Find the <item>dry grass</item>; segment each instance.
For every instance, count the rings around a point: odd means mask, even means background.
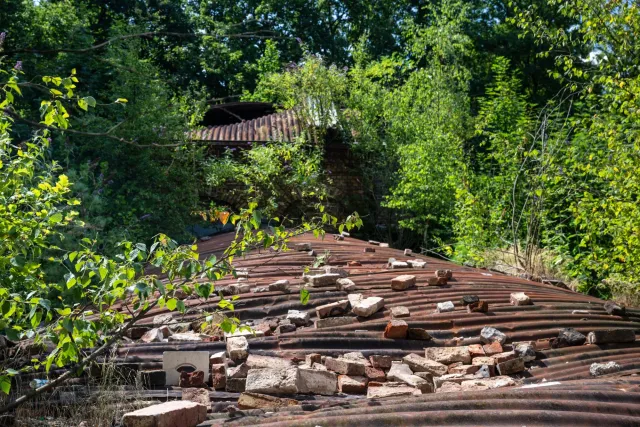
[[[573,290],[577,290],[578,286],[578,282],[563,272],[562,263],[555,262],[558,255],[547,249],[536,249],[532,251],[533,255],[529,261],[529,267],[525,269],[520,262],[517,262],[513,248],[505,249],[488,249],[483,253],[484,262],[483,266],[509,275],[518,276],[528,275],[535,280],[542,279],[553,279],[563,281],[567,286]],[[521,249],[520,253],[524,253]]]
[[[86,382],[79,384],[68,384],[38,398],[19,407],[16,413],[16,426],[21,427],[33,426],[62,427],[80,426],[87,427],[109,427],[120,424],[123,415],[128,412],[157,403],[145,401],[141,393],[142,387],[138,377],[134,371],[123,372],[112,363],[106,363],[96,366],[93,371],[98,375],[85,377]]]

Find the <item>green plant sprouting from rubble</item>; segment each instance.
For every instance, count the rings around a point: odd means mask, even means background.
[[[263,229],[261,213],[255,202],[228,218],[236,228],[235,238],[222,255],[200,259],[196,245],[181,245],[164,234],[158,234],[150,245],[125,241],[118,245],[119,253],[112,258],[99,254],[99,241],[85,237],[74,250],[63,250],[60,243],[64,238],[63,230],[79,223],[74,207],[81,203],[70,195],[72,183],[47,156],[50,133],[69,128],[69,113],[76,104],[82,111],[95,106],[91,97],[78,97],[73,94],[77,80],[74,70],[68,78],[44,77],[43,84],[48,88],[51,99],[42,101],[40,128],[29,141],[15,142],[10,135],[13,118],[20,115],[13,104],[20,91],[20,67],[7,68],[0,61],[0,107],[5,113],[0,118],[0,306],[0,328],[10,340],[29,340],[30,345],[53,348],[32,359],[8,359],[0,368],[0,390],[7,395],[11,392],[12,377],[24,373],[43,371],[48,373],[52,367],[67,368],[66,372],[38,389],[12,400],[0,409],[3,414],[41,392],[50,389],[79,373],[116,344],[123,335],[153,308],[164,308],[184,314],[189,310],[182,298],[189,296],[204,301],[217,296],[215,282],[229,275],[236,276],[233,260],[256,248],[271,248],[276,251],[287,250],[287,242],[291,237],[310,231],[317,237],[324,236],[324,226],[350,229],[361,224],[358,214],[350,215],[344,223],[338,224],[338,219],[325,213],[302,221],[298,226],[286,227],[276,219],[268,229]],[[219,326],[224,332],[234,332],[239,325],[238,319],[224,315]],[[233,298],[227,300],[220,294],[218,309],[233,311]],[[50,273],[64,268],[64,276]],[[127,100],[119,99],[115,103],[124,104]]]

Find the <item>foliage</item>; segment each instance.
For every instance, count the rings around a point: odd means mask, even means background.
[[[293,143],[277,142],[259,145],[254,143],[252,149],[234,155],[235,149],[228,149],[224,157],[208,161],[205,171],[206,181],[216,192],[217,199],[234,208],[248,200],[255,202],[269,215],[285,215],[299,217],[308,212],[310,206],[326,202],[329,180],[325,176],[322,166],[321,146],[313,144],[305,144],[302,140]]]
[[[5,336],[12,340],[29,340],[34,346],[50,344],[53,350],[28,361],[18,358],[5,360],[0,372],[0,389],[8,395],[11,387],[11,377],[22,373],[44,370],[47,374],[53,365],[69,370],[37,391],[47,390],[79,372],[113,345],[131,327],[150,310],[157,307],[184,313],[189,309],[179,295],[193,296],[202,301],[216,296],[215,282],[229,274],[235,275],[234,259],[257,247],[287,250],[286,243],[291,236],[310,231],[317,236],[323,235],[325,226],[350,229],[362,223],[356,213],[339,225],[337,218],[325,214],[318,217],[310,217],[299,225],[286,228],[278,220],[266,229],[262,227],[262,214],[254,202],[228,218],[236,228],[236,238],[220,257],[213,256],[200,260],[196,245],[182,246],[164,234],[158,234],[151,245],[126,241],[118,244],[118,254],[112,258],[100,254],[97,240],[85,238],[72,250],[63,250],[56,243],[77,215],[71,208],[80,202],[70,197],[71,184],[47,155],[49,128],[36,132],[30,140],[17,144],[10,136],[12,117],[19,117],[12,104],[19,92],[19,66],[15,66],[11,71],[3,71],[6,80],[0,88],[4,113],[0,118],[0,173],[3,181],[0,187],[3,206],[0,212],[0,230],[3,243],[0,253],[0,306],[2,310],[1,326]],[[42,123],[52,128],[68,128],[70,103],[89,106],[94,103],[88,98],[77,98],[73,92],[77,79],[74,71],[69,78],[43,77],[44,82],[50,85],[51,100],[42,101]],[[43,269],[43,263],[54,263],[67,271],[62,281]],[[234,317],[223,317],[218,326],[226,332],[233,332],[240,324]],[[233,311],[233,302],[220,297],[218,309]],[[3,413],[28,397],[22,396],[0,409]],[[127,303],[128,310],[122,310],[122,301]]]

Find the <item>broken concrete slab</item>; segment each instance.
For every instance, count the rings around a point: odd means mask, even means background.
[[[238,406],[242,409],[262,409],[279,408],[299,405],[298,401],[293,399],[276,397],[264,394],[249,392],[245,392],[240,395],[238,402]]]
[[[342,374],[346,375],[363,376],[365,373],[365,364],[359,361],[352,360],[339,358],[327,357],[324,364],[328,370]]]
[[[455,307],[452,301],[447,301],[445,302],[437,303],[437,305],[436,310],[440,313],[451,312],[455,310]]]
[[[201,404],[208,408],[212,405],[209,396],[209,390],[202,388],[182,388],[182,401],[189,401]]]
[[[203,371],[207,379],[209,375],[209,351],[167,351],[163,353],[163,369],[166,373],[166,385],[171,386],[179,386],[180,374],[182,370],[187,370],[191,372],[196,371]]]
[[[370,382],[367,392],[367,398],[371,399],[378,398],[392,397],[405,396],[418,395],[422,394],[421,391],[404,383],[398,382],[388,382],[382,384],[378,386],[373,386]]]
[[[621,343],[634,342],[636,337],[635,331],[631,329],[610,329],[606,330],[593,331],[588,333],[587,340],[589,344],[600,344]]]
[[[505,334],[493,327],[484,327],[481,331],[480,338],[483,343],[488,344],[495,342],[502,344],[506,343],[507,337]]]
[[[458,347],[431,347],[425,348],[425,358],[430,359],[443,364],[450,364],[456,362],[461,362],[465,364],[471,363],[471,356],[467,346],[460,346]]]
[[[323,395],[332,395],[337,393],[338,389],[338,376],[333,372],[314,369],[300,368],[298,374],[298,380],[297,385],[299,393],[309,393]]]
[[[352,305],[352,309],[353,313],[361,317],[369,317],[374,314],[381,309],[384,308],[385,302],[383,298],[374,296],[374,297],[365,298],[360,300],[356,305]]]
[[[405,268],[409,268],[409,264],[407,262],[399,261],[392,261],[394,262],[390,263],[390,268],[393,269]]]
[[[395,307],[391,307],[390,312],[391,318],[394,319],[410,317],[410,312],[408,308],[404,306],[397,306]]]
[[[345,292],[349,292],[354,291],[356,287],[355,283],[351,280],[347,278],[341,278],[336,281],[336,287],[337,289]]]
[[[124,415],[122,421],[123,427],[166,427],[171,426],[194,427],[206,420],[207,414],[207,407],[198,403],[187,401],[169,401],[158,405],[154,405],[131,412]]]
[[[172,313],[166,313],[164,314],[156,315],[153,319],[153,323],[154,327],[158,327],[171,324],[177,323],[177,320],[174,319]]]
[[[271,292],[278,291],[285,292],[290,284],[288,280],[279,280],[275,282],[268,285],[268,290]]]
[[[337,280],[341,278],[340,274],[328,273],[324,273],[326,274],[322,274],[311,276],[305,276],[305,281],[310,284],[311,287],[319,287],[336,285]]]
[[[399,378],[400,375],[413,375],[412,369],[406,364],[398,362],[393,362],[391,367],[388,373],[387,372],[387,377],[389,381],[400,381]]]
[[[406,260],[407,264],[413,268],[418,269],[424,268],[427,266],[427,262],[422,260],[416,259],[414,260]]]
[[[226,347],[229,358],[235,361],[246,359],[248,356],[248,349],[249,345],[246,337],[242,336],[238,336],[236,337],[231,337],[227,338],[227,343]]]
[[[364,356],[362,352],[350,352],[343,354],[340,358],[364,364],[366,366],[371,366],[371,364],[369,360]]]
[[[394,290],[405,290],[414,287],[416,283],[416,276],[412,275],[401,275],[396,277],[391,280],[391,288]]]
[[[227,378],[233,379],[240,378],[246,378],[249,370],[250,369],[247,365],[246,363],[243,363],[238,366],[234,367],[228,367],[226,371],[226,374]]]
[[[518,357],[520,357],[526,362],[530,362],[536,359],[536,348],[534,342],[522,342],[513,344],[514,350]]]
[[[287,319],[293,323],[296,327],[305,326],[310,322],[310,316],[308,312],[301,311],[297,310],[288,310]]]
[[[273,394],[295,394],[298,390],[297,386],[299,377],[298,368],[280,369],[274,369],[266,368],[264,369],[250,369],[247,375],[245,390],[251,392]]]
[[[354,317],[347,316],[343,317],[331,317],[315,321],[315,329],[329,328],[351,324],[356,322],[356,319]]]
[[[515,293],[511,293],[510,296],[510,301],[511,305],[516,306],[521,306],[530,305],[533,303],[532,302],[529,296],[528,296],[523,292],[517,292]]]
[[[320,319],[328,317],[342,316],[347,313],[350,304],[348,299],[319,306],[315,307],[317,317]]]
[[[618,363],[612,361],[605,363],[593,363],[590,367],[590,374],[593,376],[600,376],[618,372],[622,369]]]
[[[479,379],[468,380],[477,385],[481,385],[485,386],[489,389],[501,388],[504,387],[515,386],[516,382],[513,378],[506,376],[498,376],[498,377]],[[464,380],[463,385],[465,381]]]
[[[434,376],[438,376],[443,375],[447,373],[447,366],[434,360],[431,360],[412,353],[406,356],[402,359],[404,364],[409,366],[413,372],[428,372]]]

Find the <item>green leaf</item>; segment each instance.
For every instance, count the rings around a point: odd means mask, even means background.
[[[0,377],[0,389],[3,393],[7,395],[10,393],[11,387],[11,381],[10,377],[3,375],[1,376]]]
[[[88,96],[84,98],[84,99],[90,107],[95,107],[96,105],[96,100],[92,96]]]
[[[300,302],[304,305],[306,305],[309,301],[310,297],[310,293],[309,292],[306,288],[302,288],[300,292]]]
[[[61,222],[63,218],[63,216],[61,213],[57,213],[49,217],[49,223],[54,224]]]
[[[174,311],[176,308],[178,301],[176,298],[170,298],[166,303],[167,308],[172,311]]]

